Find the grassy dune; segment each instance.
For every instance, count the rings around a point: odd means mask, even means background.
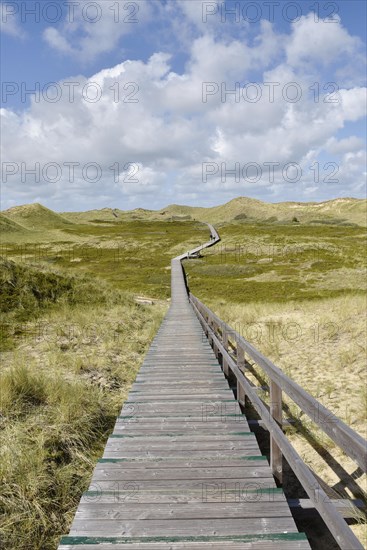
[[[48,271],[3,262],[0,269],[3,276],[3,325],[7,330],[2,345],[13,350],[2,352],[2,368],[0,376],[0,449],[0,515],[1,544],[3,548],[42,550],[54,549],[61,534],[67,532],[82,492],[87,488],[96,459],[101,456],[105,443],[149,344],[159,325],[167,306],[163,302],[148,306],[137,304],[131,295],[85,278],[71,277]]]
[[[27,229],[33,230],[49,228],[53,229],[59,227],[63,227],[71,224],[71,222],[67,219],[38,203],[26,205],[11,208],[2,212],[2,217],[12,221]]]
[[[225,204],[208,208],[183,206],[179,205],[170,205],[162,209],[159,213],[149,212],[144,215],[151,217],[158,216],[168,218],[174,216],[189,216],[193,219],[217,224],[231,222],[237,220],[250,223],[257,221],[275,224],[291,223],[295,217],[301,223],[325,224],[329,223],[336,224],[350,224],[367,225],[366,208],[366,200],[360,199],[344,198],[327,201],[320,203],[299,203],[295,202],[273,203],[267,203],[246,197],[238,197]]]
[[[227,223],[237,219],[250,222],[259,221],[275,224],[280,223],[291,223],[293,218],[297,218],[302,223],[312,223],[316,224],[329,223],[367,225],[366,206],[367,201],[363,199],[341,198],[317,203],[313,202],[307,203],[292,202],[274,203],[268,203],[247,197],[238,197],[222,205],[205,208],[171,204],[158,211],[149,210],[140,208],[130,211],[124,211],[117,209],[106,208],[99,210],[93,210],[85,212],[63,212],[62,216],[76,223],[96,221],[102,222],[111,221],[118,219],[126,221],[134,219],[159,221],[164,221],[176,218],[183,218],[214,223]]]

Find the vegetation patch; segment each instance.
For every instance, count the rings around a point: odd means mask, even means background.
[[[60,535],[67,533],[82,493],[87,489],[96,460],[102,456],[106,441],[148,347],[168,306],[162,302],[146,306],[135,302],[133,295],[117,290],[103,282],[84,277],[62,275],[49,269],[18,265],[7,260],[2,262],[3,325],[8,329],[3,340],[2,369],[0,375],[0,518],[1,546],[10,550],[28,549],[31,540],[33,550],[50,550],[56,547]]]

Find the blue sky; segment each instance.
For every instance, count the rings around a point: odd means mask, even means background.
[[[366,5],[364,1],[318,2],[257,1],[223,2],[192,0],[126,0],[22,1],[1,3],[2,129],[2,208],[36,201],[56,210],[80,210],[110,206],[126,209],[138,207],[159,208],[169,203],[213,205],[244,195],[272,202],[285,200],[318,201],[344,196],[365,197],[366,160],[365,155],[366,85],[365,81]]]

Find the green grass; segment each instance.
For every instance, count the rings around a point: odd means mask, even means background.
[[[337,297],[349,292],[365,292],[363,281],[366,266],[365,249],[366,230],[362,227],[295,225],[278,225],[248,224],[244,226],[235,224],[224,224],[218,228],[222,241],[216,246],[204,252],[203,258],[185,262],[191,291],[208,304],[222,300],[236,303],[257,302],[284,302],[298,300],[314,300]],[[351,272],[359,275],[359,284],[350,285],[343,274]]]
[[[0,277],[1,281],[0,296],[0,319],[1,323],[0,342],[0,350],[10,349],[14,346],[24,330],[26,322],[38,318],[46,311],[54,310],[58,311],[63,304],[76,308],[86,304],[90,306],[104,305],[109,306],[126,300],[128,304],[133,305],[132,297],[109,287],[102,281],[98,284],[89,276],[69,276],[64,273],[53,270],[45,266],[29,266],[6,260],[0,260]]]
[[[80,274],[89,274],[109,282],[117,289],[138,293],[144,292],[153,298],[166,299],[170,297],[170,261],[172,257],[205,241],[208,235],[207,226],[198,222],[178,221],[169,222],[159,221],[128,221],[103,224],[76,224],[52,234],[52,241],[42,241],[40,234],[24,235],[13,234],[3,245],[3,255],[19,262],[40,265],[50,265],[68,272],[74,272]]]

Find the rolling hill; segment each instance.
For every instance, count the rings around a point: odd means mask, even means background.
[[[3,233],[18,232],[27,231],[27,229],[14,221],[8,218],[2,214],[0,214],[0,232]]]
[[[46,228],[63,228],[72,224],[72,221],[68,220],[61,215],[45,207],[38,203],[33,203],[25,205],[13,207],[2,212],[2,217],[11,223],[13,222],[23,228],[31,230],[42,230]]]
[[[295,218],[301,223],[332,224],[356,224],[362,226],[367,226],[367,199],[340,198],[322,202],[291,202],[269,203],[247,197],[238,197],[222,205],[207,208],[172,204],[157,211],[139,208],[130,211],[110,208],[95,209],[83,212],[65,212],[57,213],[37,203],[10,208],[1,213],[0,227],[3,232],[19,231],[27,229],[38,230],[45,228],[57,228],[61,229],[76,223],[81,224],[97,223],[108,224],[120,221],[143,220],[194,220],[211,223],[240,222],[248,222],[289,223]]]
[[[124,211],[117,209],[107,208],[95,209],[82,212],[65,212],[59,213],[63,218],[70,221],[74,223],[107,222],[115,222],[119,219],[124,215]]]
[[[367,226],[367,199],[340,198],[318,203],[314,202],[307,203],[295,202],[268,203],[246,197],[238,197],[222,205],[209,208],[194,207],[177,205],[169,205],[160,211],[161,217],[180,216],[189,216],[193,219],[214,223],[228,222],[233,220],[268,221],[290,222],[295,217],[302,223],[353,223],[363,226]]]
[[[269,203],[247,197],[238,197],[222,205],[207,208],[201,207],[172,204],[157,211],[140,208],[129,211],[107,208],[99,210],[92,210],[85,212],[63,212],[62,216],[74,222],[80,223],[121,221],[134,219],[151,220],[185,220],[189,219],[212,223],[221,223],[235,221],[250,221],[291,222],[294,217],[301,223],[339,223],[356,224],[367,227],[367,203],[366,199],[340,198],[318,203],[314,202],[305,203],[301,202],[291,202]]]

